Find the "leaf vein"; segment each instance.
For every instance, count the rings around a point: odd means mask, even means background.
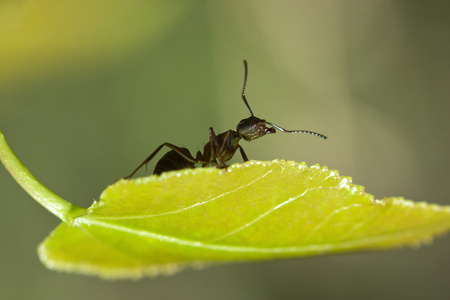
[[[117,217],[109,216],[95,216],[96,219],[104,219],[119,220],[138,219],[142,219],[162,216],[179,213],[205,205],[220,198],[225,197],[226,195],[235,193],[239,190],[243,188],[248,187],[267,176],[268,174],[272,173],[272,170],[268,170],[265,174],[258,178],[244,185],[242,185],[232,190],[226,192],[207,200],[200,202],[195,203],[191,205],[177,210],[160,213],[156,214],[139,216],[121,216]]]

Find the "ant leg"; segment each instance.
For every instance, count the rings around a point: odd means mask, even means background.
[[[162,144],[146,159],[129,175],[125,177],[122,178],[125,179],[129,179],[143,166],[147,164],[148,164],[149,161],[163,148],[164,144]]]
[[[216,159],[214,158],[211,162],[210,160],[210,164],[215,167],[217,167],[215,168],[219,167],[219,164],[218,164]]]
[[[227,133],[227,138],[226,136],[227,141],[226,148],[227,146],[227,151],[230,151],[231,150],[231,146],[232,138],[231,130],[230,129]]]
[[[210,141],[211,149],[211,154],[212,156],[214,152],[215,154],[216,155],[214,156],[219,157],[220,145],[216,135],[212,127],[210,127],[209,130]]]
[[[241,155],[244,160],[244,162],[247,162],[248,160],[247,156],[243,149],[239,144],[238,146],[240,150]]]
[[[226,165],[223,159],[222,154],[227,152],[229,151],[224,151],[225,146],[227,149],[231,148],[231,138],[230,131],[228,131],[226,137],[225,135],[225,139],[227,139],[227,143],[220,144],[214,131],[212,127],[210,127],[210,140],[209,144],[211,145],[210,150],[211,148],[210,153],[211,158],[209,163],[214,166],[217,167],[221,168],[226,167]],[[220,160],[220,164],[217,163],[216,159]]]
[[[124,179],[130,179],[142,166],[147,165],[154,156],[165,146],[169,147],[170,148],[176,152],[182,157],[188,161],[193,163],[197,163],[197,159],[196,161],[191,155],[187,156],[180,148],[172,144],[168,143],[163,143],[146,159],[129,175],[123,178]]]
[[[232,141],[232,131],[230,130],[228,131],[227,132],[225,137],[226,141],[226,143],[222,144],[222,146],[220,150],[220,153],[225,153],[225,155],[226,155],[232,151],[234,152],[231,145]],[[221,163],[220,166],[221,168],[225,168],[227,167],[222,157],[223,156],[219,156],[219,159]],[[222,149],[225,148],[226,146],[226,149]],[[227,151],[224,151],[225,150]]]
[[[220,167],[225,164],[223,162],[220,154],[222,149],[221,148],[219,142],[215,133],[212,127],[210,127],[210,138],[211,152],[210,164],[216,167]],[[220,165],[217,163],[216,158],[220,160]]]

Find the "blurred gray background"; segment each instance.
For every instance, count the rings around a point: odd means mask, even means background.
[[[312,130],[328,135],[328,142],[309,135],[287,135],[280,133],[243,145],[250,159],[263,160],[282,159],[324,165],[348,176],[378,198],[394,196],[446,205],[450,204],[446,186],[449,182],[450,12],[450,2],[426,1],[132,1],[81,0],[75,3],[44,0],[40,1],[0,1],[0,128],[17,155],[36,177],[54,192],[80,206],[89,207],[107,185],[128,174],[159,145],[166,141],[197,151],[208,141],[208,129],[211,125],[218,133],[232,128],[249,114],[240,97],[244,72],[242,59],[249,60],[249,76],[246,94],[255,115],[290,129]],[[92,277],[49,271],[39,261],[35,248],[60,221],[21,190],[4,168],[0,166],[0,299],[393,299],[447,299],[450,292],[450,238],[438,238],[431,246],[393,251],[219,266],[199,271],[188,270],[170,277],[111,282]]]

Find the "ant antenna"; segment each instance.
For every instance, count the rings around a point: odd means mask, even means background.
[[[243,86],[242,91],[242,98],[245,104],[249,110],[251,114],[252,118],[254,116],[252,111],[246,99],[245,95],[245,91],[247,79],[248,69],[247,62],[248,61],[244,60],[245,74]]]
[[[281,127],[277,125],[263,120],[265,123],[282,132],[287,133],[305,133],[310,134],[316,136],[325,140],[327,140],[326,136],[312,131],[300,130],[288,130]],[[245,73],[244,80],[242,91],[242,98],[245,104],[249,110],[251,114],[251,117],[255,117],[246,99],[245,95],[245,91],[247,79],[248,71],[247,61],[245,59],[244,62]],[[246,121],[249,119],[245,119],[240,122]],[[274,130],[269,132],[274,134]],[[242,124],[240,123],[239,123],[238,127]],[[270,129],[265,128],[268,130]],[[258,137],[261,136],[260,134]]]
[[[287,133],[304,133],[311,134],[318,137],[323,138],[321,139],[327,140],[327,138],[326,136],[319,133],[314,132],[310,131],[300,130],[287,130],[275,124],[268,122],[265,123],[277,129],[282,132]]]

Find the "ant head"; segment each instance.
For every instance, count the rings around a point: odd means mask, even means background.
[[[241,120],[237,126],[236,130],[239,135],[243,138],[248,141],[261,137],[267,134],[274,133],[278,130],[285,133],[304,133],[311,134],[326,140],[328,138],[321,134],[315,132],[303,130],[288,130],[262,119],[255,117],[246,99],[245,94],[246,83],[247,81],[248,68],[246,60],[244,60],[245,74],[243,86],[241,95],[244,102],[250,112],[251,117]],[[266,124],[270,126],[272,127],[267,127]]]
[[[242,120],[238,124],[236,130],[239,135],[247,141],[252,141],[250,140],[256,139],[265,135],[266,134],[274,133],[276,132],[275,128],[266,126],[266,121],[253,116]]]

